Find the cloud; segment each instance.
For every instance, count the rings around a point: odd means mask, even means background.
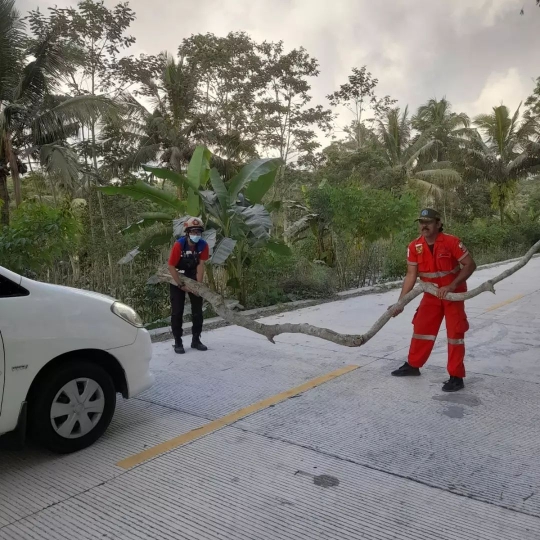
[[[519,12],[523,4],[523,0],[453,0],[452,5],[454,19],[459,22],[466,21],[475,18],[483,26],[488,27],[493,26],[502,21],[504,16],[512,12],[516,14]]]
[[[212,32],[223,36],[232,31],[245,31],[256,40],[283,41],[287,49],[303,46],[320,62],[320,76],[312,81],[313,103],[329,106],[325,96],[345,82],[353,67],[365,65],[379,81],[379,95],[389,94],[413,110],[432,97],[447,97],[458,109],[473,115],[503,101],[513,108],[532,91],[534,78],[540,75],[537,57],[540,46],[540,9],[526,9],[526,17],[518,15],[524,1],[534,4],[533,0],[390,0],[336,0],[332,2],[320,0],[240,0],[225,2],[221,0],[202,0],[185,3],[166,0],[129,0],[138,16],[130,31],[138,40],[133,52],[156,53],[165,50],[175,53],[182,39],[196,33]],[[19,9],[23,12],[37,4],[41,6],[75,4],[74,0],[18,0]],[[118,0],[105,0],[107,6],[113,6]],[[350,118],[343,114],[341,121],[346,124]]]
[[[522,79],[517,68],[511,68],[504,72],[494,72],[488,78],[477,99],[469,103],[463,103],[456,106],[456,110],[465,110],[473,117],[479,114],[490,112],[493,107],[503,104],[510,108],[511,114],[515,111],[520,102],[530,93],[530,86]]]

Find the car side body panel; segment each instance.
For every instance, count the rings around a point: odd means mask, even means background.
[[[27,296],[0,298],[0,327],[4,344],[5,360],[5,387],[0,418],[0,434],[16,429],[21,407],[36,376],[46,364],[64,354],[87,349],[107,351],[119,361],[126,375],[130,395],[150,385],[154,378],[147,372],[151,353],[150,339],[146,330],[134,327],[113,313],[110,308],[116,299],[96,293],[29,280],[0,267],[3,276],[16,282],[29,291]],[[134,345],[140,348],[135,354]]]

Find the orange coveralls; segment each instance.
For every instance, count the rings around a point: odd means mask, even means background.
[[[411,366],[419,368],[425,364],[431,353],[441,324],[444,316],[446,323],[448,343],[448,362],[447,367],[449,375],[461,378],[465,377],[464,358],[465,354],[464,335],[469,328],[463,302],[454,302],[440,299],[426,292],[413,318],[414,331],[409,351],[408,362]],[[407,258],[408,264],[418,266],[418,275],[422,281],[433,283],[440,287],[450,285],[459,273],[461,268],[459,262],[468,255],[468,251],[458,238],[444,233],[439,233],[431,253],[429,246],[422,236],[409,244]],[[455,292],[459,293],[468,290],[464,282],[456,288]]]

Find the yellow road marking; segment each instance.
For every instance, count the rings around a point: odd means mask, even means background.
[[[500,308],[523,298],[524,296],[526,296],[521,294],[516,296],[505,301],[495,305],[487,309],[486,312],[488,312],[496,310]]]
[[[293,396],[304,392],[359,368],[361,366],[355,365],[350,365],[311,380],[303,384],[229,414],[202,426],[129,457],[117,463],[118,466],[124,469],[129,469],[157,456],[188,443],[229,425],[252,414],[260,411],[285,400]]]

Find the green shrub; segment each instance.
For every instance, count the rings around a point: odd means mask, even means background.
[[[319,265],[311,262],[300,253],[304,242],[298,242],[299,250],[294,250],[293,256],[281,256],[267,250],[260,250],[254,256],[249,267],[246,272],[248,302],[246,308],[260,307],[302,299],[309,298],[329,297],[333,292],[333,286],[329,277],[330,270],[323,265]]]
[[[69,255],[76,254],[81,232],[81,225],[68,203],[59,208],[55,208],[45,204],[29,201],[24,203],[13,213],[10,225],[0,229],[0,260],[3,265],[16,272],[34,277],[39,273],[53,268],[60,263],[69,264]]]
[[[460,238],[466,246],[478,264],[483,264],[495,262],[521,256],[540,238],[540,222],[530,221],[514,224],[507,222],[501,226],[499,221],[491,219],[476,219],[469,223],[454,224],[448,232]]]

